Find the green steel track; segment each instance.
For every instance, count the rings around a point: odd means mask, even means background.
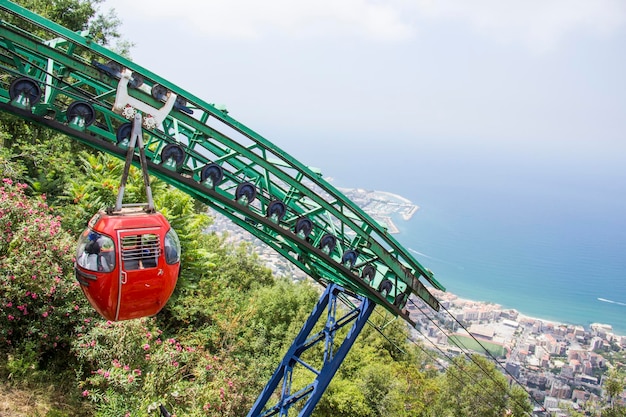
[[[336,283],[352,293],[366,297],[414,325],[403,307],[412,292],[434,309],[439,311],[439,303],[425,285],[444,290],[429,272],[376,221],[321,177],[320,173],[302,164],[254,131],[229,116],[227,112],[208,103],[149,71],[93,42],[86,36],[72,32],[9,1],[0,0],[0,109],[56,130],[91,147],[123,159],[133,110],[143,114],[144,120],[143,136],[150,173],[211,207],[263,241],[311,277],[322,284]]]

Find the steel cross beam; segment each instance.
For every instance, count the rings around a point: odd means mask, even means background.
[[[356,294],[366,297],[414,325],[403,308],[409,295],[415,294],[437,311],[440,304],[430,293],[421,278],[436,289],[444,289],[425,268],[378,223],[321,177],[320,173],[302,164],[257,133],[231,117],[225,109],[219,109],[143,68],[82,36],[43,18],[7,0],[0,0],[0,110],[9,112],[57,130],[96,149],[124,159],[131,131],[131,120],[137,112],[143,115],[143,138],[150,173],[205,203],[260,239],[314,279],[325,285],[335,283]]]
[[[298,416],[305,417],[310,415],[353,344],[356,338],[360,333],[375,307],[375,303],[364,297],[360,297],[358,305],[346,312],[337,307],[341,296],[345,295],[345,290],[336,284],[332,284],[327,287],[307,320],[266,386],[249,412],[248,417],[288,416],[289,409],[296,404],[304,402]],[[313,381],[293,393],[292,378],[294,369],[298,364],[301,369],[310,371],[315,377]],[[323,342],[324,344],[322,367],[318,370],[302,359],[302,354]],[[338,345],[337,333],[351,322],[352,325],[342,342]],[[325,309],[327,313],[325,324],[323,328],[317,332],[313,332]],[[275,405],[268,406],[268,402],[275,394],[279,397]],[[344,313],[341,317],[337,313]]]

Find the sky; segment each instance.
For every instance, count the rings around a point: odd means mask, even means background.
[[[489,264],[504,263],[508,271],[520,271],[530,264],[545,273],[536,279],[549,281],[559,270],[567,276],[556,288],[571,285],[568,273],[581,275],[580,292],[593,285],[604,293],[625,298],[626,192],[626,2],[620,0],[272,0],[133,0],[104,0],[100,9],[114,8],[122,22],[123,37],[131,43],[134,62],[207,102],[226,106],[232,116],[303,163],[320,169],[337,187],[373,189],[401,194],[421,206],[413,222],[432,220],[434,211],[440,220],[427,227],[446,246],[440,255],[461,257],[481,248],[475,276],[493,276],[484,286],[508,285]],[[451,270],[438,278],[453,290],[468,278]],[[537,250],[522,258],[532,245]],[[554,265],[554,275],[544,264]]]
[[[390,164],[395,158],[409,154],[433,169],[441,169],[439,157],[448,154],[453,160],[472,157],[492,163],[498,158],[531,161],[543,170],[553,165],[597,171],[607,175],[624,175],[613,170],[626,160],[626,77],[626,2],[619,0],[384,0],[298,0],[228,0],[133,0],[105,0],[100,10],[114,8],[122,22],[123,37],[135,44],[131,51],[133,61],[206,101],[227,106],[229,114],[303,162],[320,168],[331,177],[340,158],[350,154],[365,165]]]

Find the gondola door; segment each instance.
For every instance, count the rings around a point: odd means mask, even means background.
[[[153,315],[159,312],[167,301],[173,290],[164,278],[164,270],[163,259],[161,255],[163,248],[161,227],[146,227],[133,229],[118,230],[119,254],[118,260],[120,267],[118,300],[116,315],[116,320],[124,320]]]

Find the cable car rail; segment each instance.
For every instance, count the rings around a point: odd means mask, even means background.
[[[320,173],[302,164],[254,131],[231,117],[228,112],[204,101],[151,72],[78,34],[43,18],[9,1],[1,0],[0,8],[0,109],[56,130],[91,147],[124,159],[131,131],[131,120],[138,111],[143,115],[143,136],[148,167],[150,173],[204,203],[263,241],[315,280],[325,285],[334,283],[359,296],[363,296],[415,326],[403,307],[412,292],[436,311],[440,305],[421,279],[437,289],[445,290],[429,272],[376,221],[321,177]]]

